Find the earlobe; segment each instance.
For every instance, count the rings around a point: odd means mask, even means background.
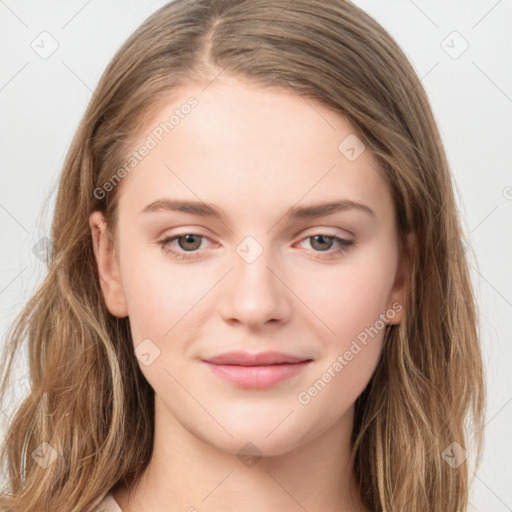
[[[89,223],[91,230],[93,246],[98,270],[99,279],[104,298],[107,308],[112,315],[121,318],[128,316],[125,298],[120,274],[114,251],[113,245],[107,234],[107,226],[103,214],[99,211],[94,211],[89,218]]]
[[[394,312],[386,323],[389,325],[398,324],[401,322],[405,312],[405,305],[411,268],[410,269],[411,256],[415,247],[416,239],[414,233],[409,233],[406,238],[406,241],[402,248],[395,276],[395,280],[388,299],[388,311],[391,310]]]

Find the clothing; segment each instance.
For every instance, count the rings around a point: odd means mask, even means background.
[[[93,512],[122,512],[122,510],[117,503],[114,498],[112,492],[109,492],[104,498],[104,499]]]

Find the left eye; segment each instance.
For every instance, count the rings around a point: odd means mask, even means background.
[[[320,234],[312,235],[305,238],[301,241],[311,240],[310,245],[314,248],[314,252],[318,253],[337,254],[343,253],[347,248],[353,244],[354,241],[330,235]],[[331,250],[332,246],[335,241],[339,246]]]

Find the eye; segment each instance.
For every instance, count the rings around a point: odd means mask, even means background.
[[[195,254],[200,247],[203,239],[207,239],[205,236],[193,233],[186,233],[184,234],[167,237],[160,241],[159,244],[166,253],[171,253],[178,259],[192,259],[200,256]],[[173,244],[174,240],[178,242],[178,249]]]
[[[169,236],[158,242],[164,251],[171,254],[177,259],[188,260],[201,257],[200,251],[203,240],[209,240],[206,236],[194,233],[186,233],[179,235]],[[349,247],[353,245],[354,241],[331,235],[321,234],[316,234],[304,238],[300,243],[309,240],[313,241],[310,244],[314,253],[325,253],[331,256],[343,253]],[[335,243],[338,247],[331,249]]]
[[[354,241],[346,239],[331,235],[321,234],[318,234],[309,236],[302,240],[302,242],[309,240],[311,240],[310,244],[313,248],[313,252],[317,253],[320,252],[324,252],[333,255],[340,254],[347,250],[347,248],[353,245]],[[337,243],[338,245],[335,249],[331,249],[334,243]]]

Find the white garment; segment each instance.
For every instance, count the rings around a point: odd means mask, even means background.
[[[93,512],[123,512],[114,498],[112,493],[110,491],[104,498],[104,499]]]

